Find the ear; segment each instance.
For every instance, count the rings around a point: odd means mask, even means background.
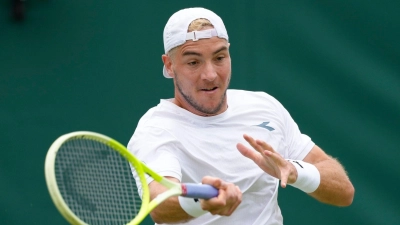
[[[172,67],[172,61],[171,57],[165,54],[162,55],[162,60],[166,69],[167,73],[173,78],[174,78],[174,75]]]

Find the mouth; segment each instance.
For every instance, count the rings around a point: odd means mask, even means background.
[[[201,89],[201,91],[210,92],[211,92],[217,89],[217,87],[212,87],[214,88],[207,88]]]

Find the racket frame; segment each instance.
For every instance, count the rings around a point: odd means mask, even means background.
[[[158,205],[169,197],[182,195],[182,191],[181,184],[173,182],[159,175],[144,164],[127,150],[126,147],[117,141],[105,135],[88,131],[77,131],[60,136],[57,140],[55,140],[49,149],[45,161],[45,176],[48,189],[51,197],[56,207],[66,220],[72,224],[81,225],[85,225],[87,224],[78,217],[74,213],[69,207],[63,198],[58,187],[55,172],[55,164],[57,153],[61,146],[68,140],[78,138],[76,139],[83,138],[90,139],[104,143],[120,153],[125,158],[126,158],[135,169],[142,185],[142,205],[137,215],[126,225],[135,225],[140,223],[148,214],[152,210]],[[168,190],[157,196],[150,203],[150,193],[145,174],[149,175],[156,181],[168,188]]]

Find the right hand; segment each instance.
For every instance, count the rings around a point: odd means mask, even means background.
[[[240,143],[237,144],[237,148],[241,154],[248,158],[252,160],[264,171],[270,175],[280,180],[281,180],[281,187],[285,188],[289,184],[294,183],[297,179],[298,174],[296,168],[289,162],[285,159],[277,152],[270,145],[264,141],[255,139],[248,135],[244,134],[243,137],[254,149],[252,149]]]
[[[201,202],[202,209],[208,211],[213,215],[230,216],[239,205],[241,202],[242,197],[242,193],[238,186],[232,183],[225,182],[220,179],[215,177],[205,176],[202,180],[202,184],[208,184],[213,186],[219,190],[219,194],[217,197],[206,200],[202,199]]]

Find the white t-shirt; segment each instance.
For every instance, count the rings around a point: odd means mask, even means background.
[[[209,117],[199,116],[177,106],[169,100],[162,100],[157,106],[150,109],[140,120],[134,134],[128,144],[128,149],[147,165],[161,175],[174,177],[184,183],[200,183],[203,177],[207,175],[220,178],[225,181],[233,183],[238,186],[242,192],[242,202],[231,216],[217,216],[209,213],[194,219],[184,224],[202,224],[241,225],[245,224],[264,225],[283,224],[283,220],[277,200],[279,180],[265,173],[252,161],[242,155],[236,148],[236,144],[240,142],[250,147],[243,138],[243,134],[247,134],[256,139],[264,140],[285,158],[302,160],[309,152],[314,145],[310,138],[300,132],[298,127],[285,108],[273,97],[263,92],[254,92],[229,89],[227,93],[228,110],[218,115]],[[153,180],[149,177],[148,184]]]

